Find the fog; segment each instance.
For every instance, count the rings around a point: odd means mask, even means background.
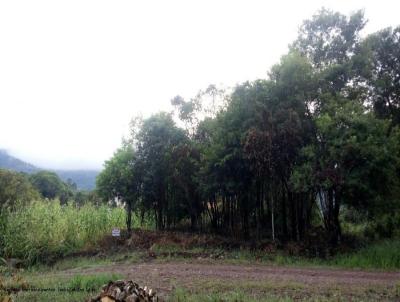
[[[101,168],[103,162],[110,157],[128,131],[128,125],[131,117],[141,114],[145,117],[160,110],[171,110],[170,99],[178,94],[188,98],[211,83],[231,87],[243,81],[266,77],[268,69],[280,59],[296,36],[301,22],[323,6],[348,14],[358,9],[364,9],[368,22],[363,34],[400,23],[398,15],[400,2],[393,1],[175,1],[4,1],[0,2],[0,146],[20,158],[42,167],[71,169]]]

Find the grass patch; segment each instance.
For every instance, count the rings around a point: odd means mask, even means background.
[[[71,258],[62,259],[58,261],[51,265],[41,264],[39,263],[29,267],[26,271],[27,273],[50,272],[54,272],[72,269],[79,268],[80,270],[90,268],[101,266],[105,266],[112,265],[118,263],[134,264],[142,261],[144,257],[143,253],[136,251],[126,253],[118,253],[106,256],[105,255],[101,256],[85,257],[84,256]]]
[[[354,268],[377,269],[386,269],[384,270],[400,269],[400,240],[387,240],[372,244],[353,253],[341,255],[338,255],[331,260],[328,264],[343,267]]]
[[[360,301],[392,301],[398,297],[394,289],[380,288],[338,288],[332,285],[326,285],[326,287],[320,288],[310,285],[304,286],[300,284],[275,281],[268,281],[264,282],[260,281],[232,282],[227,283],[220,280],[210,280],[207,282],[196,282],[189,288],[177,288],[172,292],[167,301],[198,302],[253,302],[257,301],[266,302],[313,301],[317,302]]]
[[[241,249],[233,250],[198,248],[183,249],[176,246],[165,245],[167,246],[158,245],[152,250],[156,253],[158,261],[185,260],[191,257],[207,261],[217,261],[232,264],[250,264],[259,263],[271,265],[301,266],[328,267],[363,269],[394,270],[400,269],[400,240],[387,240],[374,243],[367,246],[357,251],[340,254],[334,256],[326,259],[318,258],[310,258],[299,256],[287,255],[284,250],[278,250],[272,253],[256,250]]]
[[[99,291],[102,285],[106,284],[110,281],[114,281],[123,278],[123,276],[119,274],[101,274],[97,275],[77,275],[68,280],[64,286],[67,288],[78,289],[82,289],[86,291]]]
[[[181,302],[231,302],[229,301],[236,302],[289,302],[294,300],[289,298],[269,297],[262,298],[258,297],[252,297],[242,291],[239,290],[222,293],[204,293],[200,294],[196,293],[192,293],[187,290],[179,288],[174,291],[174,292],[168,300],[168,301]]]
[[[61,260],[57,262],[51,266],[41,265],[33,267],[33,271],[46,271],[50,269],[53,271],[57,271],[70,269],[77,268],[83,269],[92,267],[108,265],[113,263],[112,259],[108,258],[90,257],[78,257],[76,258],[69,258]]]
[[[47,291],[49,292],[22,292],[18,294],[10,296],[11,301],[26,302],[55,302],[53,301],[62,302],[81,302],[86,300],[91,297],[91,294],[87,292],[53,292]],[[1,293],[0,296],[1,298]],[[4,300],[7,301],[9,300]]]
[[[28,275],[24,277],[19,276],[15,276],[7,280],[3,280],[1,284],[6,287],[20,288],[24,290],[11,294],[9,297],[13,299],[12,301],[41,301],[45,302],[50,301],[83,301],[99,292],[102,285],[106,284],[111,280],[123,279],[123,275],[117,274],[78,275],[67,277],[54,276],[50,274],[42,276],[38,274],[36,275]],[[0,297],[5,297],[6,295],[5,291],[0,291]]]

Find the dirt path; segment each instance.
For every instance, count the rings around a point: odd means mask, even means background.
[[[279,289],[287,294],[287,290],[307,293],[316,291],[323,293],[334,290],[344,295],[357,296],[358,291],[361,294],[367,290],[384,296],[387,291],[400,283],[400,272],[374,272],[351,270],[333,269],[284,267],[261,265],[239,265],[200,263],[185,263],[181,262],[161,263],[153,263],[129,264],[119,264],[83,269],[74,269],[63,272],[65,274],[79,274],[118,273],[143,284],[148,284],[160,292],[166,294],[176,286],[190,288],[202,287],[222,286],[226,289],[237,286],[249,286],[254,290]]]

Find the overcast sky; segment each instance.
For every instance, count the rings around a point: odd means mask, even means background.
[[[368,22],[364,34],[389,26],[400,25],[400,1],[345,0],[325,1],[236,1],[232,0],[190,1],[100,1],[69,0],[29,1],[0,1],[0,146],[23,159],[45,168],[100,168],[120,144],[122,136],[127,133],[129,120],[141,112],[145,117],[160,110],[170,110],[170,99],[178,94],[188,98],[211,83],[232,86],[243,81],[266,77],[268,69],[287,51],[287,47],[296,37],[298,28],[303,20],[310,17],[323,6],[348,14],[358,9],[364,9]]]

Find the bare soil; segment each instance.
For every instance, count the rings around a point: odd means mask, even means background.
[[[330,296],[335,293],[348,298],[363,298],[367,293],[369,298],[394,301],[399,299],[396,286],[400,286],[400,272],[377,272],[335,269],[282,267],[262,265],[235,265],[216,263],[204,263],[194,260],[189,263],[180,262],[160,263],[155,262],[136,264],[116,264],[84,269],[73,269],[62,272],[63,275],[84,274],[115,273],[121,274],[141,284],[145,284],[153,288],[162,296],[166,296],[176,287],[181,287],[196,291],[207,291],[232,290],[238,287],[246,291],[257,292],[261,295],[266,292],[287,296],[302,298],[312,295],[319,294],[323,296]]]
[[[190,292],[203,294],[215,292],[226,292],[239,290],[254,297],[276,296],[281,297],[290,297],[295,300],[314,300],[319,298],[337,301],[400,301],[400,272],[388,272],[353,270],[329,268],[291,267],[276,266],[264,264],[227,264],[216,252],[242,248],[265,252],[269,255],[274,255],[279,250],[289,255],[308,255],[310,250],[321,256],[327,250],[326,246],[317,240],[308,242],[303,245],[296,243],[287,243],[284,247],[267,241],[254,244],[220,236],[202,235],[178,232],[162,232],[137,229],[130,237],[125,233],[118,239],[108,236],[104,237],[99,250],[89,250],[80,255],[72,256],[100,256],[105,258],[116,253],[124,253],[128,256],[131,251],[140,252],[147,256],[141,259],[139,263],[117,263],[97,266],[89,268],[76,268],[58,272],[57,275],[68,276],[79,274],[88,274],[92,275],[104,273],[119,274],[141,285],[145,285],[154,289],[162,297],[167,297],[176,288],[184,288]],[[352,248],[348,245],[344,245],[343,249]],[[180,259],[169,258],[171,255]]]

